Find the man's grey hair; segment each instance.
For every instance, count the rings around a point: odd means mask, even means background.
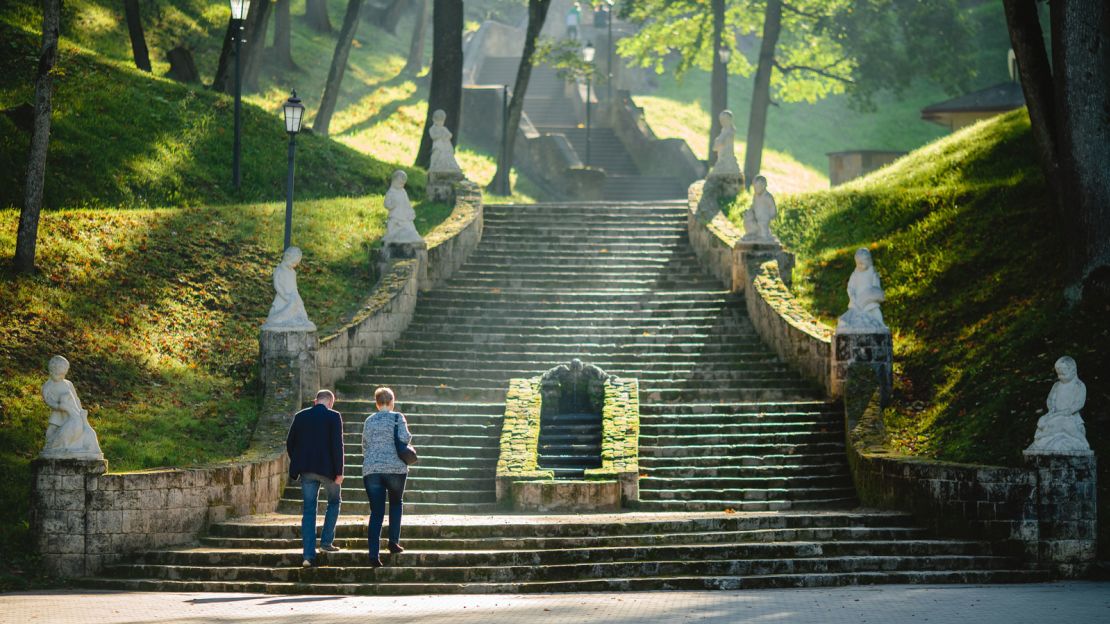
[[[322,389],[317,392],[315,399],[321,402],[326,401],[330,401],[334,402],[335,398],[334,393],[330,390],[326,389]]]

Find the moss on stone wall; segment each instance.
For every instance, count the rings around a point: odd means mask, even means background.
[[[500,452],[496,472],[496,480],[553,479],[554,473],[549,470],[542,470],[538,467],[541,408],[541,395],[539,391],[539,376],[528,379],[511,379],[508,390],[500,444]]]
[[[605,398],[602,419],[601,467],[584,471],[587,479],[607,479],[616,478],[622,474],[638,474],[639,405],[638,401],[639,391],[637,379],[611,379],[605,383]]]

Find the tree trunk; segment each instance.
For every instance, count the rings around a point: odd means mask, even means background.
[[[53,79],[52,71],[58,61],[58,42],[60,31],[61,0],[43,0],[43,31],[42,44],[36,72],[34,108],[34,126],[28,160],[24,199],[17,231],[17,239],[13,262],[16,272],[29,273],[34,271],[38,227],[43,198],[45,172],[51,126]]]
[[[1060,218],[1067,218],[1060,182],[1059,164],[1057,159],[1058,143],[1054,126],[1056,117],[1054,95],[1054,79],[1049,61],[1035,0],[1003,0],[1011,42],[1018,64],[1018,72],[1023,90],[1041,167],[1050,186]]]
[[[415,165],[426,169],[430,163],[431,141],[427,132],[432,125],[432,113],[439,108],[447,114],[446,125],[453,133],[456,141],[459,134],[459,123],[461,108],[463,61],[462,37],[464,23],[463,2],[459,0],[434,0],[433,19],[433,55],[431,69],[431,82],[426,120]]]
[[[183,46],[179,46],[170,50],[167,54],[167,58],[170,64],[170,69],[166,76],[179,82],[188,83],[200,83],[200,78],[191,51]]]
[[[715,162],[716,156],[713,146],[716,136],[720,133],[721,127],[719,119],[720,113],[727,108],[727,67],[721,60],[719,55],[722,45],[724,22],[725,0],[712,0],[713,24],[712,49],[711,98],[710,114],[711,124],[709,140],[708,162],[711,167]]]
[[[290,6],[291,0],[276,0],[274,20],[275,22],[273,44],[273,57],[280,66],[293,70],[298,69],[291,53],[291,15]]]
[[[234,94],[234,86],[231,68],[234,54],[234,37],[239,35],[235,32],[236,26],[233,22],[229,24],[226,30],[211,88],[216,91],[228,94]]]
[[[427,26],[427,16],[429,0],[416,0],[418,4],[407,62],[401,73],[416,75],[422,70]]]
[[[508,110],[508,119],[505,126],[506,131],[501,138],[502,143],[501,148],[503,156],[498,163],[498,167],[494,177],[486,189],[492,192],[497,192],[507,188],[511,194],[511,172],[514,156],[515,140],[520,123],[526,94],[533,66],[533,61],[538,35],[542,30],[552,0],[529,0],[529,16],[523,50]]]
[[[149,54],[141,21],[138,0],[124,0],[124,8],[134,59],[137,67],[142,71],[151,72],[152,70],[149,58]]]
[[[359,13],[364,0],[349,0],[343,23],[339,35],[320,106],[313,124],[313,131],[319,134],[327,135],[329,131],[329,125],[335,109],[353,40],[358,26]]]
[[[306,0],[306,5],[304,18],[310,28],[319,33],[331,33],[333,29],[330,23],[328,12],[327,0]]]
[[[1080,281],[1100,267],[1110,267],[1110,7],[1102,0],[1058,0],[1050,3],[1053,57],[1055,72],[1057,159],[1062,173],[1061,184],[1064,206],[1069,215],[1065,220],[1073,275]]]
[[[256,91],[260,88],[258,81],[265,54],[265,37],[273,7],[273,0],[253,0],[250,9],[243,47],[244,53],[242,69],[242,84],[244,91]]]
[[[757,70],[755,75],[745,152],[744,175],[745,186],[750,188],[753,178],[760,173],[762,153],[764,143],[768,110],[770,103],[770,83],[776,47],[781,31],[781,24],[783,5],[782,0],[768,0],[766,10]]]
[[[392,34],[396,34],[396,29],[403,14],[409,3],[409,0],[391,0],[389,4],[378,15],[375,23],[384,30]]]

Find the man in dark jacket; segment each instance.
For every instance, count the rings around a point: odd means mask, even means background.
[[[291,480],[300,479],[303,499],[302,533],[303,549],[303,568],[316,566],[316,527],[317,503],[320,486],[324,487],[328,500],[321,540],[321,551],[334,552],[341,549],[333,544],[336,524],[340,509],[344,462],[343,424],[340,413],[332,409],[336,397],[327,389],[318,391],[313,406],[300,411],[295,416],[287,437],[287,451],[290,458],[289,475]]]

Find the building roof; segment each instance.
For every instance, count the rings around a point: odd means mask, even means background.
[[[962,112],[1004,112],[1018,108],[1025,104],[1024,96],[1020,83],[1015,81],[1007,81],[980,90],[927,106],[921,110],[922,119],[933,120],[942,114]]]

